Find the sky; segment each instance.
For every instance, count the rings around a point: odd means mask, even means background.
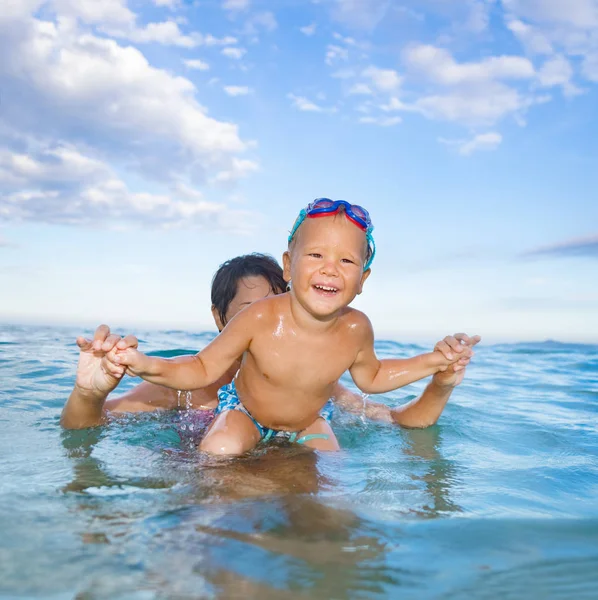
[[[487,342],[553,340],[598,343],[598,0],[41,0],[7,0],[0,11],[0,322],[92,326],[104,322],[134,333],[135,327],[198,330],[212,329],[209,292],[212,273],[228,258],[257,250],[281,258],[291,226],[299,210],[317,196],[343,199],[365,206],[372,216],[378,253],[363,292],[352,305],[368,313],[378,337],[407,341],[433,340],[458,331],[481,334]]]

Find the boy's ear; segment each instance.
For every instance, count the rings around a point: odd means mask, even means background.
[[[213,305],[212,304],[211,311],[212,315],[217,328],[220,333],[224,328],[224,325],[221,320],[220,316],[215,306]]]
[[[289,251],[285,251],[282,256],[283,268],[283,278],[287,283],[291,281],[291,260]]]
[[[369,267],[367,270],[363,272],[360,283],[358,292],[356,293],[361,294],[362,292],[363,286],[365,282],[368,278],[371,273],[371,269]]]

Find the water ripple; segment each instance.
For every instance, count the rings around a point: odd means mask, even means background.
[[[199,455],[194,447],[207,426],[186,413],[145,413],[112,419],[110,426],[77,432],[62,432],[58,417],[74,381],[79,331],[72,328],[1,326],[0,331],[0,461],[0,597],[187,598],[253,597],[268,598],[496,598],[500,597],[591,598],[596,588],[598,533],[598,345],[546,343],[478,346],[475,362],[448,405],[438,425],[424,430],[404,430],[337,410],[333,424],[344,451],[319,455],[284,443],[259,449],[239,459],[218,461]],[[196,352],[214,338],[214,332],[140,331],[144,349],[160,357]],[[379,356],[410,356],[426,348],[384,340],[376,343]],[[424,383],[374,398],[392,407],[419,395]],[[136,383],[130,379],[122,384],[123,391]]]

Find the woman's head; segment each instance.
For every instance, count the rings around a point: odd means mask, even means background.
[[[237,257],[227,261],[221,265],[213,277],[211,290],[212,312],[218,329],[222,330],[226,324],[235,314],[254,301],[270,295],[274,295],[284,292],[286,288],[286,283],[283,277],[282,269],[275,259],[267,255],[256,253]]]

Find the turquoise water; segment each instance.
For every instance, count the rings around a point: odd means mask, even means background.
[[[147,414],[116,419],[107,427],[68,433],[59,427],[59,414],[74,380],[77,329],[1,326],[0,335],[0,598],[98,599],[227,598],[291,599],[338,598],[598,598],[598,346],[550,343],[480,346],[465,383],[457,389],[438,426],[412,432],[337,411],[333,423],[344,451],[319,456],[299,447],[273,446],[236,460],[209,460],[192,452],[201,429],[191,413]],[[198,350],[213,336],[172,331],[142,334],[146,351]],[[409,356],[426,348],[381,341],[377,348],[380,355]],[[394,405],[420,392],[422,384],[378,398]]]

